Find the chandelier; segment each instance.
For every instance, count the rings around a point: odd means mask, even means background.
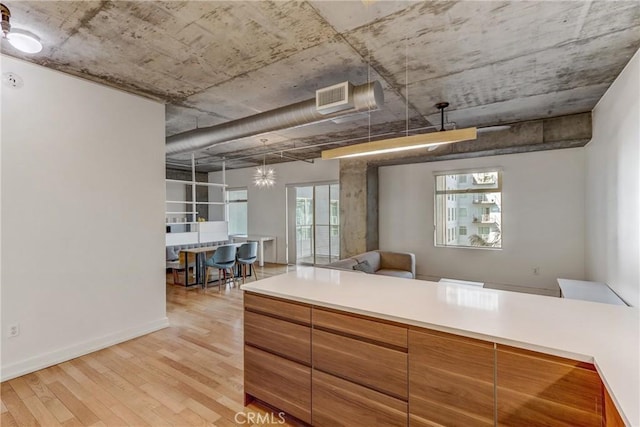
[[[263,165],[256,167],[253,180],[255,185],[260,188],[272,187],[275,183],[275,171],[271,168],[267,169],[266,164],[266,153],[263,156]]]

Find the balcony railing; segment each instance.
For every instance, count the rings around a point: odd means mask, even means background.
[[[482,197],[477,197],[473,199],[473,203],[476,204],[495,204],[496,202],[494,198]]]
[[[489,214],[484,214],[482,215],[473,217],[473,223],[494,223],[497,221]]]

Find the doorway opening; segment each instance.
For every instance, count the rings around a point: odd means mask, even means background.
[[[339,183],[323,183],[290,186],[287,193],[288,209],[288,258],[290,263],[305,265],[324,265],[338,260],[340,252],[339,195]]]

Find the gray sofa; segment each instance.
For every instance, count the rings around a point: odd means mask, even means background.
[[[398,252],[375,250],[337,261],[324,266],[327,268],[346,270],[355,270],[375,274],[406,278],[415,278],[415,254],[406,252]]]

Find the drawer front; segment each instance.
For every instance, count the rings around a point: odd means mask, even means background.
[[[310,327],[297,324],[251,312],[245,310],[244,317],[244,337],[245,343],[250,344],[257,347],[307,365],[311,365],[311,331]]]
[[[521,425],[534,417],[543,417],[555,425],[569,425],[596,426],[601,424],[603,409],[603,389],[601,381],[596,371],[580,362],[557,358],[538,353],[499,346],[497,354],[497,396],[499,423],[505,425]]]
[[[245,309],[250,311],[257,312],[288,320],[297,322],[308,325],[310,324],[311,314],[311,310],[310,306],[268,297],[261,296],[245,292],[244,295],[244,301]]]
[[[409,334],[409,403],[412,416],[412,424],[419,425],[431,422],[436,424],[468,426],[490,426],[494,424],[494,354],[493,343],[478,341],[435,332],[431,333],[420,332],[412,330]]]
[[[313,311],[313,323],[314,327],[324,328],[350,335],[406,349],[407,347],[407,328],[358,317],[314,308]]]
[[[312,344],[313,366],[317,369],[394,396],[406,400],[408,396],[407,383],[407,354],[403,352],[327,332],[313,329]]]
[[[494,427],[493,416],[491,421],[484,417],[477,417],[470,413],[461,411],[456,408],[449,407],[427,400],[417,402],[410,400],[409,406],[410,410],[409,423],[410,427],[439,427],[443,426],[452,427]],[[531,427],[531,420],[528,426]]]
[[[407,426],[407,403],[389,396],[321,372],[314,370],[312,375],[313,411],[313,426],[391,426]]]
[[[311,423],[311,368],[299,364],[249,346],[245,345],[244,350],[244,392],[308,423]]]

